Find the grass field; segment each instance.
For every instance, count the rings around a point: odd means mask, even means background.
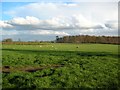
[[[104,44],[71,44],[51,43],[41,43],[41,45],[3,45],[2,48],[2,69],[3,73],[2,75],[3,79],[3,83],[2,84],[3,88],[110,88],[117,88],[119,87],[118,76],[119,71],[118,68],[119,63],[118,62],[118,45]]]

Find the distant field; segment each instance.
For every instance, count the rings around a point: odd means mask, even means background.
[[[20,88],[18,87],[25,88],[60,88],[64,87],[71,88],[117,88],[119,87],[118,78],[118,72],[120,72],[118,69],[118,64],[119,66],[118,59],[118,45],[106,44],[73,44],[53,43],[43,43],[40,45],[3,45],[2,48],[2,60],[3,68],[2,66],[3,76],[3,88]]]
[[[43,43],[40,45],[3,45],[2,48],[5,49],[11,49],[15,50],[13,49],[17,50],[15,49],[20,50],[37,50],[37,51],[41,50],[45,50],[60,51],[83,51],[87,52],[85,51],[90,52],[105,52],[114,53],[118,53],[118,45],[106,44],[70,44],[58,43],[54,44],[48,43]]]

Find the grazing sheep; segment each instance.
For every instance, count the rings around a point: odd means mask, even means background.
[[[42,47],[41,44],[40,47]]]

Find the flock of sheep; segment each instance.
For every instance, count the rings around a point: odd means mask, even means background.
[[[57,48],[52,45],[51,47],[53,47],[51,48],[57,50],[59,48]],[[42,48],[44,46],[41,45],[38,47]],[[76,48],[79,48],[79,46],[76,46]],[[15,49],[14,47],[13,49]],[[48,47],[48,46],[47,45],[47,47]]]

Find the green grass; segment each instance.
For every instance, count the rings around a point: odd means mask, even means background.
[[[41,50],[51,50],[55,51],[53,50],[58,51],[78,51],[93,52],[107,52],[114,53],[118,53],[118,45],[104,44],[65,44],[61,43],[57,44],[59,43],[55,44],[53,44],[47,43],[49,44],[34,45],[3,45],[3,49],[12,49],[27,50],[38,50],[36,51]],[[76,48],[77,47],[79,48]]]
[[[2,48],[3,55],[2,56],[2,62],[3,66],[10,66],[11,69],[9,73],[3,73],[3,88],[66,88],[110,88],[117,88],[119,87],[118,78],[118,73],[120,72],[118,69],[118,64],[119,66],[118,59],[118,45],[102,44],[60,44],[62,43],[56,44],[52,44],[48,43],[50,44],[34,45],[3,45]],[[37,70],[34,72],[29,72],[25,71],[25,68],[30,68],[28,69],[35,68],[42,68],[41,70]],[[52,67],[55,65],[63,65],[60,67]]]

